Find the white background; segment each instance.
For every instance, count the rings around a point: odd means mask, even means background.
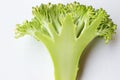
[[[66,3],[75,1],[73,0],[0,0],[0,80],[54,80],[53,69],[53,67],[52,62],[48,53],[45,47],[34,39],[29,36],[26,36],[19,39],[15,39],[14,37],[14,33],[15,25],[22,22],[27,19],[31,19],[32,15],[31,11],[32,7],[38,5],[42,3],[49,3],[47,2],[55,3],[59,3],[57,2]],[[79,0],[80,3],[94,6],[95,8],[99,8],[101,7],[105,9],[111,16],[114,22],[118,25],[117,34],[114,36],[112,41],[107,45],[104,44],[104,40],[99,39],[99,38],[94,41],[86,51],[86,55],[83,58],[81,64],[82,62],[81,71],[80,80],[120,80],[120,8],[120,1],[118,0]]]

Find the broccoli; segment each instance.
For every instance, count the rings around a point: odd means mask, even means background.
[[[55,80],[76,80],[76,76],[79,69],[78,67],[80,58],[83,52],[89,43],[94,39],[98,37],[105,39],[105,43],[108,43],[112,38],[112,36],[115,32],[116,28],[116,24],[113,23],[112,19],[110,19],[110,18],[106,11],[101,8],[100,9],[96,9],[91,6],[89,6],[83,5],[78,2],[72,2],[74,3],[64,4],[60,4],[62,3],[56,4],[52,4],[50,3],[46,4],[42,4],[39,6],[33,7],[32,9],[33,17],[30,21],[26,20],[23,24],[17,24],[16,26],[15,37],[17,38],[21,37],[25,35],[29,35],[33,37],[37,40],[41,42],[45,45],[49,52],[54,66]]]

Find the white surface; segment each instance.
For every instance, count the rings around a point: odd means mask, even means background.
[[[53,69],[52,62],[44,46],[43,45],[32,38],[28,36],[23,37],[19,39],[14,39],[14,30],[15,26],[17,23],[21,23],[26,19],[31,19],[31,10],[32,6],[36,6],[38,4],[51,2],[54,3],[60,2],[62,3],[73,2],[74,0],[25,0],[0,0],[0,80],[53,80],[54,76],[53,75]],[[111,16],[113,20],[118,26],[117,33],[114,37],[114,40],[109,43],[111,44],[105,45],[103,40],[97,39],[94,44],[93,42],[92,48],[87,51],[90,51],[88,56],[87,54],[87,57],[84,62],[84,68],[80,80],[120,80],[120,31],[120,9],[119,11],[120,5],[120,1],[118,0],[78,0],[83,4],[91,5],[97,8],[103,7]]]

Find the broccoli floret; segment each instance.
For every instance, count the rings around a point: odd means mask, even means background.
[[[21,37],[25,35],[29,35],[33,37],[44,44],[50,53],[51,58],[53,62],[55,75],[55,80],[75,80],[79,68],[78,67],[79,61],[83,51],[92,40],[98,37],[101,37],[105,39],[105,43],[107,43],[112,39],[112,35],[115,33],[116,27],[116,26],[110,18],[106,11],[101,8],[96,10],[91,6],[82,5],[78,2],[73,2],[75,3],[65,4],[67,5],[61,4],[50,4],[52,3],[46,4],[42,4],[39,6],[34,7],[32,8],[32,12],[34,17],[29,21],[26,20],[23,24],[17,24],[16,31],[15,30],[16,38],[17,38]]]

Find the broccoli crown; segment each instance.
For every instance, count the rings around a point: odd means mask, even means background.
[[[32,10],[33,16],[34,16],[31,21],[26,20],[23,24],[17,24],[16,32],[16,38],[23,36],[26,34],[31,35],[37,39],[38,40],[40,40],[36,37],[37,33],[38,33],[42,35],[51,38],[49,39],[53,39],[55,38],[54,35],[60,35],[64,27],[63,28],[63,24],[65,20],[66,16],[70,16],[74,25],[74,30],[75,31],[70,33],[74,33],[77,39],[87,28],[91,28],[95,29],[96,35],[97,36],[103,37],[106,41],[106,44],[112,38],[112,34],[115,33],[116,26],[109,17],[109,15],[101,8],[96,10],[91,6],[87,6],[79,4],[81,3],[75,2],[74,3],[66,4],[67,5],[61,4],[50,4],[52,3],[46,4],[42,4],[39,6],[33,7]]]

